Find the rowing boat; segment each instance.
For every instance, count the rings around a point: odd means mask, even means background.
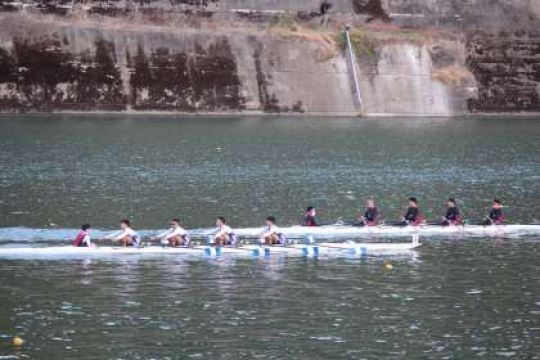
[[[369,237],[373,236],[382,237],[399,237],[417,234],[433,237],[464,236],[486,236],[509,237],[540,234],[540,225],[504,225],[484,226],[476,225],[454,226],[437,226],[433,225],[400,227],[385,225],[370,227],[362,227],[336,224],[316,227],[291,226],[279,228],[289,239],[305,239],[310,236],[320,240]],[[58,241],[71,241],[77,232],[77,229],[56,229],[52,228],[36,229],[20,227],[0,228],[0,243]],[[263,230],[262,228],[236,228],[235,233],[241,238],[258,238]],[[206,239],[212,229],[194,229],[189,231],[192,238],[199,238]],[[111,231],[95,229],[92,233],[93,238],[101,238]],[[144,238],[155,236],[156,230],[141,230],[137,232]]]
[[[540,225],[501,225],[483,226],[479,225],[449,226],[428,225],[420,226],[391,226],[387,225],[369,226],[331,225],[315,227],[294,226],[290,227],[280,227],[280,229],[288,238],[304,238],[310,236],[314,236],[318,238],[327,238],[360,237],[368,235],[397,236],[408,236],[415,234],[434,236],[465,235],[479,235],[498,236],[513,235],[540,234]],[[236,234],[241,237],[257,237],[261,232],[261,228],[244,228],[235,230]]]
[[[281,255],[301,257],[337,256],[346,254],[363,256],[385,254],[396,254],[416,250],[421,244],[416,240],[406,243],[360,243],[348,242],[344,243],[298,244],[287,246],[270,246],[248,245],[237,247],[225,247],[197,246],[190,248],[178,248],[151,246],[142,248],[128,247],[112,247],[108,246],[92,247],[57,246],[45,247],[0,247],[0,258],[16,258],[20,259],[35,258],[60,258],[71,257],[75,258],[86,257],[107,257],[121,255],[191,255],[207,257],[233,256],[252,257],[267,257]]]

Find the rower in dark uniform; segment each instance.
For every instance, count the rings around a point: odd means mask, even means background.
[[[316,209],[311,206],[307,208],[302,222],[302,226],[314,227],[319,226],[316,216]]]
[[[362,226],[374,226],[378,225],[379,219],[379,214],[377,206],[376,208],[375,200],[373,199],[367,199],[366,204],[367,208],[364,214],[364,216],[360,216],[358,220],[359,220],[359,225]]]
[[[417,199],[414,197],[409,197],[409,206],[405,214],[402,218],[401,226],[405,226],[409,225],[416,226],[421,225],[424,221],[424,219],[420,212]]]
[[[485,219],[484,221],[484,225],[500,225],[504,224],[505,219],[504,214],[502,208],[502,202],[498,199],[494,199],[493,201],[492,208],[489,214]]]
[[[459,208],[456,206],[456,202],[454,198],[449,198],[447,202],[447,210],[445,215],[442,219],[442,221],[441,225],[443,226],[458,225],[462,223],[462,217],[461,217]]]

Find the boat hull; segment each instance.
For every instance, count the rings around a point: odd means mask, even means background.
[[[236,248],[225,247],[198,246],[191,248],[176,248],[152,246],[143,248],[121,247],[80,247],[66,246],[44,247],[6,247],[0,248],[0,258],[19,258],[23,259],[34,258],[81,258],[92,257],[114,257],[124,255],[135,255],[139,256],[150,255],[156,255],[214,257],[236,256],[247,257],[266,257],[282,255],[300,257],[314,257],[338,255],[371,255],[400,253],[414,250],[419,247],[419,243],[324,243],[311,245],[294,245],[286,247],[278,246],[267,246],[249,245]]]

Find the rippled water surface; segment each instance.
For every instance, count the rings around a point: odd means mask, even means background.
[[[32,260],[0,260],[0,358],[63,359],[369,359],[381,358],[440,359],[540,359],[540,240],[537,234],[502,238],[425,238],[421,250],[407,255],[381,258],[337,257],[314,259],[275,257],[267,259],[128,255],[108,258]],[[235,226],[256,226],[269,214],[277,215],[280,224],[295,224],[305,205],[315,204],[324,220],[349,219],[357,214],[365,196],[376,196],[387,219],[396,219],[409,195],[419,196],[424,213],[430,218],[439,217],[447,196],[456,196],[471,222],[483,215],[495,195],[505,200],[507,217],[511,223],[532,223],[540,219],[540,123],[533,119],[374,119],[196,118],[84,116],[4,116],[0,118],[0,228],[27,227],[2,233],[1,246],[58,244],[58,239],[44,235],[50,230],[69,239],[71,229],[87,221],[102,229],[113,229],[121,217],[129,216],[140,229],[160,229],[172,216],[180,216],[188,228],[210,227],[216,215],[225,214]],[[26,342],[19,350],[11,346],[11,336],[18,333]]]

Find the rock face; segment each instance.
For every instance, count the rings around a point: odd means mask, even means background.
[[[514,32],[497,34],[477,33],[470,36],[467,46],[467,64],[477,79],[479,92],[477,99],[470,100],[469,107],[472,112],[502,112],[529,111],[540,112],[540,33],[528,32]]]
[[[269,112],[300,112],[357,114],[358,110],[353,101],[345,59],[339,54],[324,55],[330,51],[328,45],[317,41],[308,41],[298,37],[285,38],[265,33],[255,34],[237,33],[221,34],[205,31],[165,31],[161,28],[102,28],[23,21],[21,17],[4,18],[2,24],[6,25],[0,32],[0,107],[2,111],[101,110],[160,110],[194,112],[224,112],[250,110]]]
[[[259,112],[328,113],[342,115],[402,115],[447,116],[475,112],[540,112],[540,0],[261,0],[111,0],[107,2],[92,0],[72,9],[70,0],[37,1],[30,11],[20,3],[0,0],[0,111],[99,111]],[[355,53],[363,104],[357,101],[353,89],[352,65],[345,47],[340,46],[339,29],[348,22],[361,29],[371,23],[382,27],[367,48]],[[297,24],[308,21],[313,28],[334,28],[333,35],[298,31]],[[168,14],[174,14],[176,23],[157,26]],[[281,33],[268,30],[276,24],[284,23],[287,31]],[[137,23],[138,16],[152,17],[154,25]],[[98,19],[118,19],[118,23],[87,20],[98,13]],[[216,21],[208,28],[201,26],[201,19]],[[453,36],[439,38],[436,32],[444,32]],[[194,24],[176,28],[183,21]],[[82,17],[73,16],[78,11],[83,11]]]

